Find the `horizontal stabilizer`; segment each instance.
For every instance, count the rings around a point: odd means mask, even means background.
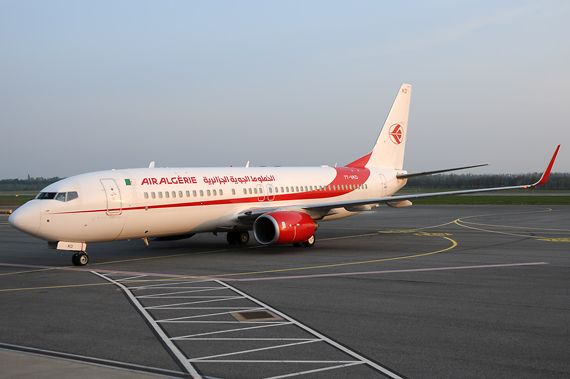
[[[463,167],[447,169],[432,171],[423,172],[419,173],[403,174],[397,175],[398,180],[399,179],[405,179],[414,177],[430,175],[440,173],[454,171],[473,168],[485,166],[490,165],[488,164],[481,164],[479,165],[467,166]]]

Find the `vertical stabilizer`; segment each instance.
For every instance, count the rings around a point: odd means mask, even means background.
[[[407,128],[411,94],[411,85],[407,84],[403,84],[400,89],[380,134],[367,163],[363,166],[393,169],[399,170],[403,168],[404,153],[407,134]]]

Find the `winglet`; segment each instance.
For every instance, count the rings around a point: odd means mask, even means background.
[[[548,179],[555,160],[560,147],[560,145],[559,144],[547,168],[544,172],[540,179],[537,182],[530,186],[531,187],[533,188],[541,185],[546,183]]]

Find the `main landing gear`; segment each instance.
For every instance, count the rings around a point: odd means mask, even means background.
[[[246,232],[228,232],[227,235],[227,240],[229,244],[237,244],[244,245],[248,243],[249,241],[249,234],[246,230]]]
[[[72,263],[76,266],[85,266],[89,261],[88,255],[84,252],[83,251],[75,253],[72,257]]]
[[[316,241],[315,237],[313,234],[308,240],[302,243],[304,247],[313,247],[315,245]]]
[[[312,247],[315,245],[316,241],[315,237],[313,234],[308,240],[301,243],[293,243],[293,246],[298,247],[302,247],[300,246],[307,247]]]

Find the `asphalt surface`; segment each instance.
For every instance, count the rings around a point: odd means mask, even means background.
[[[147,375],[173,377],[236,378],[302,377],[315,378],[570,378],[570,257],[570,207],[508,206],[415,206],[402,209],[382,208],[347,219],[321,223],[314,248],[283,246],[263,247],[252,241],[248,246],[227,246],[224,235],[198,235],[189,240],[145,243],[139,240],[87,245],[91,264],[79,270],[71,265],[71,253],[45,249],[45,243],[10,228],[6,215],[0,215],[0,361],[2,378],[28,377],[40,372],[45,377],[143,377]]]

